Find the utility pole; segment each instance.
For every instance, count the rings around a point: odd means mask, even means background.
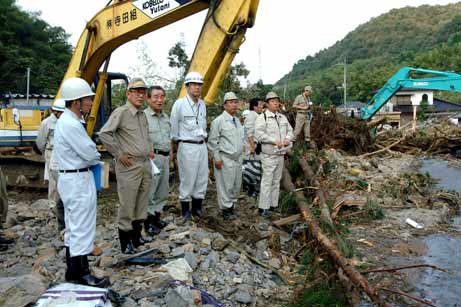
[[[28,67],[27,70],[27,88],[26,101],[28,105],[29,103],[29,96],[30,80],[30,67]]]
[[[344,58],[344,74],[343,79],[344,97],[344,108],[346,111],[347,105],[347,64],[346,55]]]

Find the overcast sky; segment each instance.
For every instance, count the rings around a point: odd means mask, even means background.
[[[234,62],[244,62],[250,71],[249,81],[254,82],[261,77],[265,83],[274,83],[290,70],[297,61],[315,53],[332,45],[358,26],[394,8],[427,4],[440,5],[459,2],[447,0],[386,0],[382,1],[362,0],[350,0],[346,1],[336,0],[260,0],[255,26],[247,31],[247,38]],[[101,9],[107,4],[108,0],[17,0],[18,5],[28,11],[41,11],[43,19],[54,26],[61,26],[71,35],[70,42],[75,45],[86,23]],[[169,49],[184,36],[187,53],[191,56],[206,13],[202,12],[140,38],[147,44],[152,59],[157,63],[159,72],[169,78],[174,78],[175,72],[168,67],[167,57]],[[109,70],[128,73],[130,68],[139,64],[136,57],[137,42],[133,41],[122,46],[113,53]]]

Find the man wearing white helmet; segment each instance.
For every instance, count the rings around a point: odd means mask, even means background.
[[[199,217],[202,213],[202,202],[205,196],[207,190],[208,176],[208,154],[205,140],[207,136],[206,107],[204,101],[200,99],[202,90],[203,78],[199,72],[190,72],[186,75],[184,83],[188,94],[184,97],[180,98],[174,103],[170,117],[171,127],[171,139],[178,144],[178,150],[177,155],[180,181],[179,190],[179,199],[181,203],[182,215],[185,221],[191,219],[191,215]],[[190,210],[190,204],[192,201],[192,210]]]
[[[233,211],[238,199],[242,180],[243,145],[244,137],[244,131],[239,119],[235,116],[238,110],[238,98],[233,92],[229,92],[224,95],[224,112],[212,122],[208,142],[208,149],[212,152],[214,160],[214,174],[216,181],[216,187],[218,195],[218,201],[219,207],[222,211],[223,217],[226,221],[233,215]]]
[[[293,130],[286,117],[278,112],[280,103],[280,97],[274,92],[269,92],[266,96],[267,110],[257,117],[255,124],[255,139],[262,144],[262,152],[261,156],[262,168],[262,172],[261,187],[258,206],[260,215],[264,217],[270,216],[269,210],[272,210],[278,206],[279,193],[284,161],[284,156],[288,149],[294,139]]]
[[[53,156],[59,169],[58,184],[58,192],[64,204],[66,228],[64,238],[66,249],[66,258],[67,270],[65,276],[67,281],[91,286],[104,287],[108,285],[108,278],[96,278],[91,274],[87,257],[93,250],[96,226],[96,188],[93,174],[89,168],[99,163],[100,155],[96,148],[96,144],[90,139],[81,122],[81,107],[83,103],[91,101],[94,94],[86,81],[80,78],[73,77],[64,81],[61,88],[61,94],[67,107],[56,124],[55,130]]]
[[[55,214],[57,218],[59,232],[65,229],[64,217],[64,207],[57,190],[58,166],[53,156],[54,132],[57,121],[65,109],[65,101],[62,99],[57,99],[53,104],[51,108],[51,114],[44,120],[42,122],[40,126],[36,141],[36,145],[45,158],[45,174],[44,179],[48,181],[48,198],[50,202],[52,202],[55,209]]]

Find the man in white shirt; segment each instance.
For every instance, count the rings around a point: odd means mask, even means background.
[[[64,202],[66,228],[64,238],[66,249],[66,258],[67,270],[65,275],[66,281],[97,287],[106,287],[110,281],[106,278],[97,278],[90,273],[87,255],[92,252],[96,227],[96,188],[93,173],[89,168],[99,163],[100,155],[96,149],[96,145],[88,136],[81,122],[81,104],[91,99],[94,94],[86,81],[80,78],[73,77],[63,81],[61,94],[66,103],[66,108],[56,125],[54,140],[54,150],[53,154],[59,169],[58,186],[58,192]]]
[[[206,107],[204,101],[200,99],[203,82],[203,78],[199,72],[189,72],[186,76],[184,81],[187,91],[187,95],[179,99],[174,103],[170,117],[171,127],[171,137],[173,141],[177,143],[178,149],[177,155],[180,181],[179,190],[179,199],[181,204],[182,214],[185,221],[190,220],[192,216],[200,217],[202,213],[202,202],[206,195],[208,180],[208,154],[205,140],[207,136]],[[190,210],[190,204],[192,201],[192,210]]]

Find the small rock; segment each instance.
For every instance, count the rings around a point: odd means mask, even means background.
[[[234,264],[240,259],[240,254],[237,252],[226,250],[225,249],[225,254],[228,261]]]
[[[242,282],[242,278],[239,278],[235,277],[234,279],[233,277],[233,282],[236,284],[241,284]]]
[[[186,252],[184,257],[192,269],[195,270],[197,268],[198,262],[197,256],[192,252]]]
[[[224,297],[227,298],[229,297],[237,291],[239,289],[235,288],[231,287],[232,288],[226,288],[226,290],[224,294]]]
[[[271,258],[269,261],[269,265],[274,268],[276,269],[280,269],[281,265],[281,263],[279,259],[277,258]]]
[[[251,303],[253,299],[251,295],[247,292],[243,291],[239,291],[235,293],[234,298],[237,302],[244,304],[249,304]]]
[[[18,224],[17,215],[13,213],[8,213],[6,223],[5,222],[6,227],[10,228],[17,225]]]
[[[26,247],[28,248],[23,248],[21,251],[22,255],[27,257],[31,257],[35,256],[37,252],[37,248],[33,247]]]
[[[107,268],[112,266],[114,262],[113,259],[113,257],[107,256],[102,256],[100,259],[99,266]]]
[[[206,248],[200,248],[199,253],[201,255],[208,255],[210,253],[210,249]]]
[[[164,291],[157,289],[154,290],[150,289],[139,289],[139,290],[132,292],[130,296],[135,300],[138,301],[145,298],[156,297],[161,297],[164,293]]]
[[[173,289],[169,289],[165,297],[165,303],[167,307],[187,307],[194,306],[194,300],[193,302],[192,292],[188,287],[180,286]]]
[[[173,241],[181,240],[183,239],[191,233],[188,231],[186,231],[181,233],[175,234],[171,234],[169,237],[170,240]]]
[[[175,230],[177,227],[178,226],[172,223],[169,223],[163,230],[167,232],[169,232]]]
[[[207,256],[205,259],[208,259],[210,262],[210,267],[214,267],[215,265],[219,263],[219,255],[218,253],[213,251],[214,252],[212,252],[208,255]]]
[[[209,238],[205,238],[201,240],[201,242],[203,245],[210,246],[211,244],[211,239]]]
[[[194,245],[190,243],[188,243],[184,245],[183,248],[185,252],[193,252],[194,250]]]
[[[159,253],[166,254],[170,253],[171,249],[169,245],[167,244],[160,244],[162,245],[158,246],[158,250],[161,252]]]
[[[211,260],[207,258],[205,260],[201,262],[200,267],[201,270],[203,271],[207,271],[211,266]]]
[[[213,240],[211,245],[214,250],[218,251],[222,251],[226,248],[229,243],[230,242],[222,238],[216,238],[218,239]]]
[[[173,257],[181,257],[185,255],[185,252],[183,247],[178,247],[174,249],[173,250],[171,253]]]
[[[122,307],[137,307],[138,305],[132,298],[128,297],[124,300],[126,301],[122,304]]]

